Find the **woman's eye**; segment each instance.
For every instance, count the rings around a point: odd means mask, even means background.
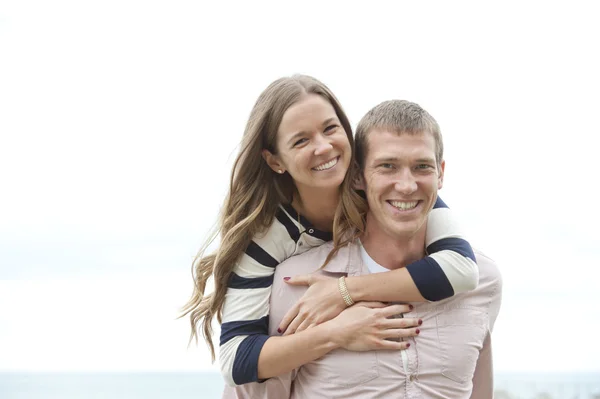
[[[308,140],[305,138],[303,138],[298,140],[294,143],[294,146],[297,146],[302,144]]]
[[[337,125],[329,125],[325,130],[326,133],[332,133],[336,131],[339,126]]]

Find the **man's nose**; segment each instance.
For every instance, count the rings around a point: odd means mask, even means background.
[[[400,193],[408,195],[414,193],[417,189],[417,182],[412,173],[408,170],[404,170],[399,174],[397,179],[395,183],[395,190]]]
[[[327,137],[322,136],[317,139],[315,147],[315,155],[319,156],[325,154],[333,149],[333,146],[330,139]]]

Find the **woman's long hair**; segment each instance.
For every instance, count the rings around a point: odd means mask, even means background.
[[[283,203],[291,203],[295,190],[294,182],[288,173],[280,175],[272,171],[261,155],[263,149],[268,149],[273,155],[277,153],[277,132],[285,111],[300,100],[305,94],[316,94],[326,99],[333,107],[348,136],[351,146],[353,142],[352,130],[348,119],[335,96],[324,84],[309,76],[297,75],[279,79],[270,84],[259,97],[252,110],[246,126],[239,153],[233,166],[228,194],[225,200],[217,227],[199,251],[192,265],[194,288],[191,298],[183,308],[181,317],[189,314],[191,326],[190,342],[197,339],[200,329],[215,361],[215,350],[212,338],[212,321],[215,316],[220,324],[222,320],[222,309],[229,279],[235,266],[255,235],[263,233],[272,223],[279,205]],[[219,234],[221,238],[219,247],[214,254],[204,255],[205,251],[209,245]],[[206,283],[212,275],[214,282],[214,292],[205,295]],[[351,164],[355,164],[352,156]]]

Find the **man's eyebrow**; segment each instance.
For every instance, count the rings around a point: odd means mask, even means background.
[[[396,162],[400,161],[400,158],[392,156],[387,156],[383,157],[374,159],[373,163],[389,163]],[[436,161],[432,158],[419,158],[415,160],[414,161],[414,162],[421,163],[433,163]]]
[[[387,163],[396,162],[400,159],[396,157],[380,157],[382,158],[377,158],[372,162],[377,163]]]

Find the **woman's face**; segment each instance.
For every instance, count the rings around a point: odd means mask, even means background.
[[[284,114],[277,133],[277,155],[268,154],[264,155],[271,168],[277,172],[283,170],[291,175],[298,190],[302,192],[307,189],[339,187],[342,182],[349,167],[351,156],[351,147],[345,130],[341,124],[332,105],[323,97],[313,94],[307,94],[298,102],[289,108]]]

